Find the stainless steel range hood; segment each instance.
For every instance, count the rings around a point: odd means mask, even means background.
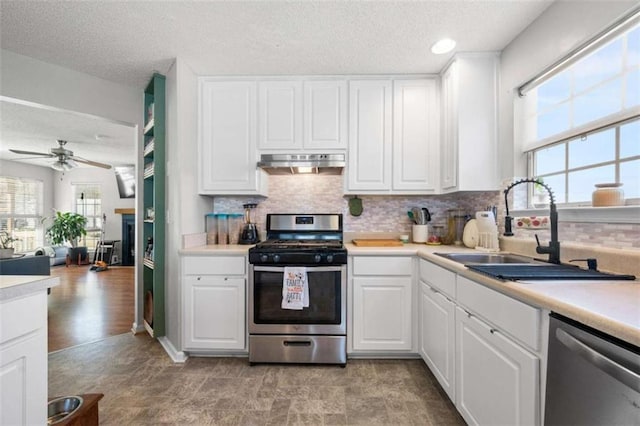
[[[258,167],[264,169],[267,173],[280,175],[287,174],[314,174],[337,175],[341,174],[345,165],[345,154],[333,153],[331,154],[265,154],[261,155],[261,160],[257,163]]]

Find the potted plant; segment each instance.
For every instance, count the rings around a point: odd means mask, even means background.
[[[13,243],[20,240],[15,238],[14,238],[6,231],[0,231],[0,259],[11,258],[13,257],[14,251]]]
[[[69,212],[64,213],[57,211],[55,217],[52,218],[52,225],[46,231],[46,235],[53,245],[63,245],[65,242],[71,245],[71,249],[69,249],[68,256],[72,261],[78,259],[78,263],[87,259],[87,247],[78,247],[78,239],[86,234],[85,226],[87,222],[86,218],[80,214]]]

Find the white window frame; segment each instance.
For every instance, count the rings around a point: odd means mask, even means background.
[[[0,219],[11,221],[23,219],[33,219],[35,222],[35,240],[34,247],[23,250],[19,250],[22,246],[20,241],[15,243],[16,253],[24,253],[33,251],[38,247],[44,246],[44,226],[42,223],[43,216],[44,184],[42,180],[22,177],[10,176],[0,176],[3,182],[11,180],[26,182],[36,185],[36,210],[35,214],[15,213],[15,204],[13,204],[14,209],[5,213],[0,213]],[[11,232],[9,234],[15,238],[20,238],[19,233]],[[11,196],[12,194],[7,192],[5,195]],[[14,191],[13,195],[15,199],[16,194]]]
[[[532,88],[546,81],[589,54],[637,25],[640,15],[640,9],[636,9],[628,16],[616,22],[572,52],[518,88],[517,92],[522,96]],[[638,200],[632,199],[629,205],[618,207],[603,207],[577,206],[569,204],[558,204],[559,221],[613,223],[640,223],[640,206],[636,205]],[[587,133],[613,125],[634,118],[640,117],[640,107],[632,107],[615,114],[596,120],[586,124],[529,144],[525,147],[516,145],[516,149],[521,149],[526,159],[526,168],[529,177],[533,177],[533,150],[567,142]],[[516,99],[514,106],[516,133],[516,140],[526,140],[524,121],[523,119],[528,112],[525,103],[520,99]],[[528,207],[524,209],[513,209],[513,215],[543,215],[548,213],[548,209],[537,209],[531,207],[533,191],[533,186],[529,191],[527,203]],[[625,62],[621,75],[630,71]],[[616,168],[621,163],[616,152]]]
[[[88,225],[85,228],[87,235],[81,237],[80,244],[89,248],[89,250],[94,250],[101,237],[102,227],[104,227],[103,216],[103,196],[102,185],[99,183],[72,183],[73,193],[73,211],[86,217]],[[88,192],[94,188],[98,189],[100,200],[100,212],[95,215],[95,209],[96,203],[94,203],[94,215],[87,215],[83,208],[86,207],[86,204],[81,205],[80,201],[80,197],[83,192]],[[101,226],[89,226],[89,223],[93,223],[98,220]],[[93,242],[93,244],[88,244],[87,241]],[[86,198],[84,202],[86,203]]]

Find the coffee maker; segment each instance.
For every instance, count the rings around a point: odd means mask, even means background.
[[[256,224],[253,223],[251,219],[251,211],[257,207],[257,204],[253,203],[243,204],[244,212],[244,224],[242,230],[240,234],[239,244],[256,244],[259,240],[258,232]]]

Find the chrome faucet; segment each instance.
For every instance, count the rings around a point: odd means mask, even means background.
[[[511,184],[504,190],[504,194],[506,211],[504,236],[513,236],[512,227],[512,218],[509,214],[508,198],[507,197],[510,190],[517,185],[524,183],[531,183],[540,185],[546,189],[549,195],[550,201],[550,226],[551,236],[548,246],[541,246],[537,233],[535,236],[537,244],[536,251],[539,254],[549,254],[548,263],[560,264],[560,243],[558,240],[558,215],[553,192],[550,187],[541,181],[530,178],[525,178],[517,181]]]

